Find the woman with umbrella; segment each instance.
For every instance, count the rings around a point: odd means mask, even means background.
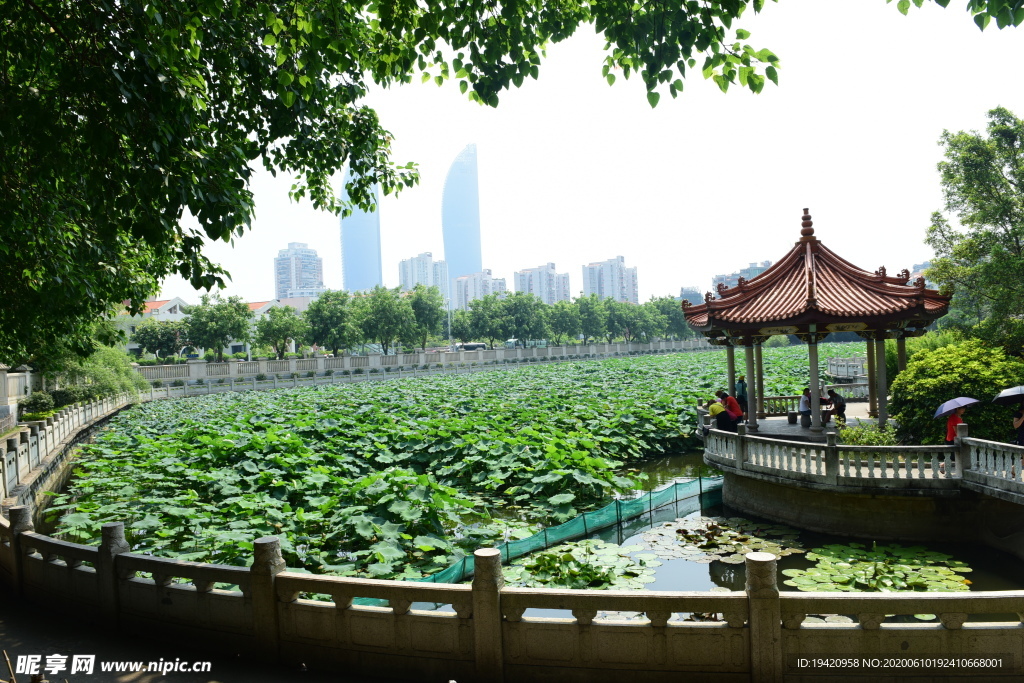
[[[953,445],[956,437],[956,426],[965,422],[962,418],[967,406],[981,402],[976,399],[968,397],[958,397],[945,402],[938,408],[934,417],[936,419],[943,417],[948,416],[946,427],[946,445]],[[955,462],[955,454],[950,454],[950,461],[951,467]],[[945,462],[940,465],[940,472],[945,472]]]
[[[1019,386],[1003,391],[993,399],[993,403],[1001,405],[1009,405],[1018,404],[1017,410],[1012,417],[1012,422],[1013,428],[1016,432],[1015,444],[1024,446],[1024,386]]]

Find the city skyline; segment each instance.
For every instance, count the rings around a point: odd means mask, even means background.
[[[926,4],[903,17],[894,6],[788,0],[742,20],[755,46],[772,48],[782,60],[778,87],[769,83],[759,96],[734,88],[724,95],[696,72],[677,99],[666,97],[652,110],[639,80],[618,78],[610,88],[601,76],[602,39],[582,31],[568,41],[549,46],[536,79],[501,95],[499,108],[467,103],[454,85],[411,84],[372,92],[367,99],[391,135],[395,163],[416,162],[421,183],[396,195],[381,195],[381,248],[384,286],[398,286],[397,262],[416,253],[444,254],[439,205],[446,174],[456,153],[469,141],[477,143],[483,264],[507,279],[521,268],[553,261],[569,272],[573,297],[582,290],[580,266],[621,253],[639,271],[639,299],[677,294],[683,285],[708,290],[712,278],[754,262],[779,259],[799,236],[801,209],[809,206],[818,238],[869,272],[883,265],[892,273],[934,257],[924,240],[931,213],[944,207],[936,164],[944,157],[937,143],[944,130],[983,130],[988,109],[1001,105],[1024,117],[1024,94],[1005,71],[978,68],[978,64],[1012,64],[1020,57],[1019,36],[1013,29],[979,31],[964,12]],[[213,243],[207,253],[234,275],[224,292],[258,300],[273,296],[265,265],[288,240],[306,242],[323,256],[325,285],[343,287],[336,217],[286,199],[293,180],[287,173],[276,178],[256,167],[251,184],[257,206],[252,230],[231,244]],[[838,67],[823,57],[844,44],[857,45],[869,34],[882,48],[858,52],[855,62]],[[169,280],[162,295],[196,299],[195,290],[180,278]]]

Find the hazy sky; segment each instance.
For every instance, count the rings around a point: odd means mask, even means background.
[[[710,289],[711,276],[784,255],[799,236],[801,209],[809,206],[818,237],[845,258],[870,271],[884,264],[892,273],[932,256],[923,241],[931,212],[943,207],[936,164],[943,156],[937,142],[943,130],[983,130],[988,109],[1001,105],[1024,117],[1024,90],[1019,83],[1024,31],[1017,29],[979,31],[959,2],[944,10],[929,3],[905,17],[883,0],[781,0],[738,23],[752,32],[751,45],[770,48],[781,58],[780,85],[767,84],[759,96],[735,86],[726,95],[695,71],[676,101],[665,92],[656,110],[649,107],[640,79],[619,79],[610,87],[601,76],[602,42],[588,26],[568,41],[550,47],[538,79],[504,94],[497,110],[468,102],[453,81],[442,86],[414,84],[376,92],[367,100],[395,137],[393,161],[418,163],[422,181],[417,187],[383,199],[381,210],[384,285],[398,286],[398,261],[428,250],[442,258],[441,193],[448,166],[467,143],[478,146],[483,266],[511,284],[514,271],[551,262],[570,275],[573,293],[582,290],[581,265],[622,255],[638,272],[640,298],[678,294],[681,285]],[[259,172],[253,184],[257,209],[252,231],[233,245],[212,244],[207,252],[234,275],[226,291],[254,301],[273,298],[272,260],[288,242],[306,242],[323,257],[325,286],[342,288],[339,219],[287,199],[291,178]],[[168,280],[162,294],[196,301],[200,295],[181,280]]]

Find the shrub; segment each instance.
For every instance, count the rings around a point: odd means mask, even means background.
[[[351,374],[350,370],[345,369],[340,372],[341,375],[346,376],[350,375]]]
[[[59,408],[86,400],[88,393],[84,387],[80,386],[75,386],[62,389],[53,390],[51,394],[53,401],[53,408]]]
[[[37,391],[19,401],[19,406],[23,413],[43,413],[48,411],[52,411],[55,407],[55,402],[52,395],[44,391]]]
[[[327,369],[324,374],[326,376],[332,376],[335,372],[335,370],[333,369]]]
[[[354,368],[356,369],[352,370],[352,374],[362,374],[365,372],[363,368]]]
[[[1024,361],[1007,357],[1000,347],[989,347],[978,341],[971,340],[917,353],[904,371],[897,376],[892,385],[891,413],[899,425],[899,434],[905,443],[937,444],[945,441],[945,420],[932,419],[937,407],[945,401],[962,396],[979,399],[981,404],[969,407],[963,419],[969,426],[969,433],[972,437],[1000,441],[1010,439],[1012,409],[990,403],[991,399],[1003,389],[1024,384]]]
[[[896,431],[890,427],[879,428],[877,424],[872,422],[862,422],[856,425],[843,426],[838,433],[838,441],[843,444],[852,445],[890,446],[899,444]],[[842,422],[838,419],[837,425]]]
[[[223,384],[227,381],[226,380],[225,378],[221,378],[217,380],[218,385],[219,384]]]
[[[235,353],[230,356],[234,359],[241,360],[246,360],[247,358],[247,354],[243,352],[237,352],[239,353]]]
[[[255,377],[256,382],[257,381],[263,381],[267,380],[267,375],[263,373],[258,373]]]
[[[294,379],[299,377],[299,374],[296,372],[292,372],[291,374],[290,372],[289,378]]]
[[[57,411],[55,410],[46,410],[48,411],[34,412],[26,412],[21,417],[21,421],[27,422],[44,420],[49,417],[53,416]]]
[[[375,367],[370,369],[369,368],[369,373],[374,374],[379,373],[380,371],[380,369]]]
[[[172,387],[181,387],[185,386],[185,381],[181,379],[175,379],[171,384]]]
[[[198,378],[195,382],[195,384],[199,385],[203,385],[205,383],[203,378]]]
[[[151,386],[155,388],[159,388],[163,386],[163,381],[158,379],[151,382]]]
[[[316,375],[315,371],[311,371],[308,371],[305,376],[308,378],[314,378]]]

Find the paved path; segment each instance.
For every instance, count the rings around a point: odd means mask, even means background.
[[[787,417],[770,417],[758,421],[759,429],[756,435],[769,436],[789,440],[825,442],[825,432],[812,432],[810,428],[804,428],[798,424],[789,424]],[[848,424],[855,424],[861,421],[874,424],[878,422],[868,418],[868,402],[848,402],[846,412]],[[827,431],[835,431],[835,422],[824,425]]]
[[[297,667],[269,666],[246,660],[223,649],[208,651],[178,644],[169,639],[128,633],[116,633],[91,623],[88,614],[72,619],[18,599],[5,587],[0,587],[0,649],[5,650],[15,667],[18,655],[43,655],[61,654],[69,656],[83,654],[96,655],[97,669],[93,674],[69,673],[48,674],[50,683],[143,683],[399,683],[392,679],[365,677],[355,678],[332,673],[303,671]],[[199,674],[172,672],[163,675],[159,673],[102,673],[98,671],[100,661],[173,661],[177,658],[190,662],[211,661],[210,673]],[[0,654],[0,683],[10,683],[7,667]],[[16,674],[17,683],[30,683],[30,675]]]

